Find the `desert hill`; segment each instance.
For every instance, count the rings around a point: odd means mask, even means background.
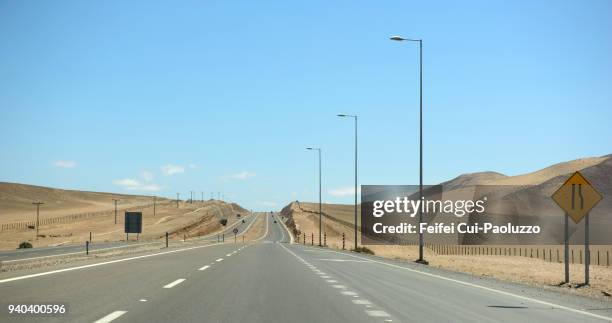
[[[118,206],[122,208],[146,205],[153,203],[153,198],[149,196],[134,195],[68,190],[23,184],[0,182],[0,223],[20,221],[25,218],[30,219],[36,207],[31,203],[35,201],[40,201],[46,203],[42,206],[45,216],[49,217],[88,212],[94,212],[113,209],[114,205],[113,199],[119,199]],[[157,198],[161,201],[166,199]]]

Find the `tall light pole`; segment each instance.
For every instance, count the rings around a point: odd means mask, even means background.
[[[422,39],[410,39],[404,38],[400,36],[393,36],[389,39],[396,41],[404,41],[419,42],[419,62],[420,66],[419,70],[420,78],[420,117],[419,121],[420,125],[419,129],[420,133],[419,132],[420,143],[419,147],[420,151],[419,182],[419,200],[422,200],[423,196],[423,85],[423,63]],[[423,234],[420,230],[420,225],[423,220],[421,209],[419,209],[419,257],[416,262],[425,264],[429,263],[424,259],[423,250],[424,241],[423,240]]]
[[[203,204],[204,200],[204,193],[202,190],[201,195],[201,201]]]
[[[114,224],[117,224],[117,202],[121,199],[113,199],[114,203]]]
[[[179,208],[179,199],[180,193],[176,193],[177,197],[176,202],[177,208]]]
[[[153,204],[153,216],[157,215],[156,214],[156,196],[154,196],[153,199],[154,199]]]
[[[321,197],[322,199],[321,189],[321,148],[317,148],[309,147],[305,149],[311,150],[315,150],[318,151],[319,171],[319,246],[322,246],[321,242],[322,240],[322,204]]]
[[[38,201],[31,204],[36,205],[37,210],[36,217],[36,240],[38,240],[39,232],[39,213],[40,205],[45,204],[42,202]]]
[[[354,173],[355,171],[354,178],[354,250],[357,250],[358,224],[357,226],[358,216],[357,206],[358,202],[358,131],[357,133],[358,125],[358,115],[337,114],[338,117],[347,117],[354,118],[354,130],[355,134],[354,138],[355,144],[354,155],[355,153],[354,164]]]

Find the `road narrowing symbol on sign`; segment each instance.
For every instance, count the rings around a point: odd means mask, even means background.
[[[560,206],[575,223],[580,222],[589,211],[602,199],[601,195],[580,172],[575,172],[552,196],[553,200]]]

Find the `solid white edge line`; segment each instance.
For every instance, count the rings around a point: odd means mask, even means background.
[[[282,225],[289,235],[290,237],[290,244],[294,244],[294,240],[295,242],[293,235],[290,231],[286,225],[283,221],[280,221]]]
[[[177,285],[185,281],[187,279],[178,279],[162,287],[167,289],[172,288]]]
[[[94,323],[107,323],[112,321],[127,313],[127,311],[115,311],[95,321]]]
[[[0,284],[8,282],[48,275],[64,272],[83,269],[127,261],[152,257],[162,255],[176,253],[195,249],[204,248],[220,245],[222,245],[225,243],[216,243],[208,245],[191,247],[156,253],[120,259],[104,262],[86,265],[55,270],[39,273],[9,278],[0,280]]]
[[[549,302],[504,291],[480,285],[446,277],[409,268],[380,261],[345,253],[335,251],[331,251],[336,253],[380,264],[391,267],[405,270],[431,277],[456,283],[462,285],[479,289],[485,290],[490,292],[513,297],[524,300],[534,302],[540,304],[545,305],[575,313],[584,315],[612,322],[612,317],[608,317],[569,307]]]

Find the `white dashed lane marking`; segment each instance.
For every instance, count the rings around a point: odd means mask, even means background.
[[[205,265],[207,266],[204,266],[198,269],[200,271],[206,270],[206,269],[210,267],[211,266]]]
[[[329,279],[331,277],[320,270],[316,267],[312,265],[288,249],[286,247],[282,246],[284,249],[301,261],[304,265],[312,270],[329,284],[333,284],[332,287],[338,289],[342,295],[348,296],[352,297],[351,302],[357,305],[362,305],[366,308],[365,311],[366,314],[372,317],[382,318],[386,318],[384,322],[392,322],[391,318],[390,320],[391,315],[386,312],[382,310],[378,310],[372,309],[372,304],[369,300],[360,299],[357,293],[353,291],[345,290],[348,288],[344,285],[336,284],[338,280]],[[343,262],[346,260],[336,259],[318,259],[316,260],[331,261]],[[365,260],[358,260],[352,262],[370,262]]]
[[[177,285],[185,281],[187,279],[178,279],[164,286],[165,287],[162,287],[167,289],[172,288]]]
[[[215,261],[220,262],[223,260],[223,259],[224,258],[220,258]]]
[[[127,313],[127,311],[115,311],[111,313],[94,322],[95,323],[107,323],[112,321]]]
[[[371,305],[371,302],[367,300],[363,299],[358,299],[357,300],[353,300],[351,301],[355,304],[362,305]]]
[[[387,312],[379,310],[366,310],[365,313],[373,317],[390,317],[390,316]]]

